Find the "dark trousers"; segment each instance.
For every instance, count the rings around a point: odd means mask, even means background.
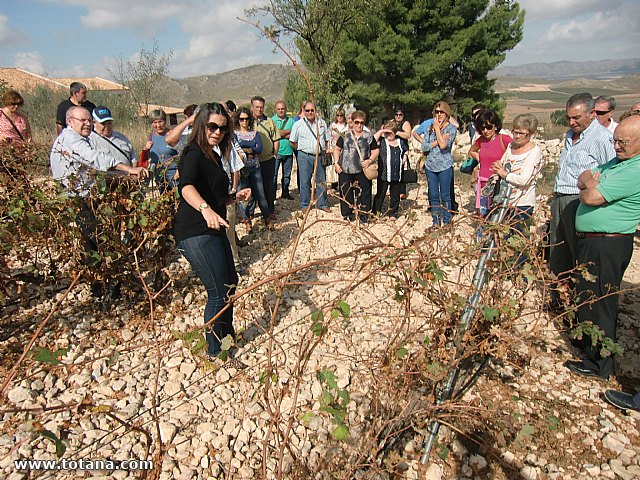
[[[560,195],[556,194],[553,199],[551,205],[551,219],[549,235],[550,248],[549,261],[549,269],[561,280],[572,280],[572,274],[568,273],[575,268],[577,255],[577,240],[575,226],[575,218],[577,209],[580,203],[579,199],[579,195]],[[559,306],[559,295],[555,290],[551,290],[551,301],[555,306]]]
[[[360,211],[360,220],[364,222],[368,221],[368,214],[371,210],[372,197],[371,199],[372,182],[366,178],[364,172],[350,174],[343,172],[339,174],[339,186],[341,194],[340,207],[342,217],[353,220],[355,218],[354,207]]]
[[[269,213],[271,214],[275,212],[275,206],[276,190],[274,182],[276,159],[274,157],[266,161],[260,162],[265,196],[269,207]]]
[[[190,263],[193,270],[205,287],[207,294],[207,301],[204,313],[204,320],[205,324],[218,314],[228,302],[229,297],[235,293],[235,285],[239,283],[229,242],[225,232],[214,235],[204,235],[187,238],[178,243],[178,249]],[[221,352],[221,340],[228,335],[235,338],[235,333],[233,325],[233,309],[231,305],[214,323],[205,329],[205,334],[208,346],[207,355],[216,356]]]
[[[97,252],[98,250],[97,238],[98,234],[97,229],[97,221],[92,209],[89,205],[90,200],[78,197],[75,198],[78,204],[78,214],[75,220],[82,234],[85,244],[85,251],[89,256],[93,252]]]
[[[578,238],[577,244],[578,264],[587,264],[587,270],[594,280],[585,279],[581,274],[576,280],[576,287],[578,298],[578,318],[581,323],[590,321],[601,329],[606,337],[616,342],[616,332],[619,297],[618,291],[625,271],[631,259],[633,248],[633,234],[615,237]],[[601,376],[605,378],[614,374],[614,360],[612,355],[603,357],[600,351],[603,344],[592,345],[590,337],[584,336],[583,341],[583,347],[587,356],[584,362],[585,366],[594,370]]]
[[[389,182],[379,179],[377,181],[377,192],[374,198],[373,205],[373,213],[376,214],[381,213],[387,190],[390,190],[390,202],[389,209],[386,213],[390,216],[397,217],[400,203],[400,196],[404,188],[406,193],[406,184],[402,182]]]

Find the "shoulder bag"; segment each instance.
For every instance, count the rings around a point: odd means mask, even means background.
[[[318,137],[306,119],[304,119],[304,122],[313,135],[316,140],[318,147],[322,151],[318,154],[320,161],[321,166],[325,168],[333,165],[333,159],[331,153],[327,153],[321,149],[321,145],[318,141]]]
[[[378,165],[377,161],[371,161],[368,167],[363,167],[363,171],[365,175],[368,180],[372,180],[377,179],[378,175]],[[361,166],[364,161],[362,154],[359,148],[357,138],[353,137],[354,143],[360,160]]]

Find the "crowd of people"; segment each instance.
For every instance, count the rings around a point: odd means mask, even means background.
[[[289,117],[285,101],[276,102],[273,118],[264,115],[265,99],[255,95],[248,106],[237,108],[233,101],[186,106],[184,121],[169,130],[163,110],[152,110],[149,115],[151,130],[139,157],[128,138],[116,130],[110,108],[89,103],[85,85],[72,83],[69,98],[60,104],[56,116],[58,135],[50,152],[51,173],[78,203],[78,224],[86,241],[86,250],[95,250],[95,219],[85,201],[93,181],[93,172],[111,169],[141,178],[153,176],[161,192],[177,189],[179,200],[172,228],[178,251],[183,254],[206,289],[208,296],[204,314],[209,359],[220,363],[221,339],[234,334],[232,306],[228,303],[238,279],[240,241],[235,232],[236,216],[250,227],[257,205],[264,228],[275,228],[277,186],[280,179],[281,200],[294,201],[292,174],[296,171],[300,210],[314,207],[328,212],[327,188],[337,188],[340,200],[340,216],[345,220],[366,224],[374,214],[398,218],[409,169],[409,140],[419,141],[423,153],[433,230],[449,228],[458,209],[455,192],[452,147],[460,127],[447,101],[435,102],[430,118],[412,128],[401,107],[375,132],[368,128],[365,111],[338,109],[329,125],[319,114],[313,101],[303,101],[297,116]],[[633,241],[640,217],[640,101],[615,122],[615,99],[582,93],[568,99],[565,109],[569,129],[564,139],[551,203],[549,268],[557,280],[547,309],[554,311],[576,308],[579,322],[593,322],[607,338],[616,341],[618,291],[633,250]],[[505,131],[498,112],[479,104],[472,107],[468,172],[475,181],[475,208],[479,219],[490,215],[497,180],[509,186],[508,217],[519,232],[527,232],[536,203],[535,185],[542,166],[542,151],[534,140],[539,120],[529,113],[514,117],[510,131]],[[3,93],[0,114],[0,142],[30,142],[32,135],[27,117],[20,111],[24,101],[19,93],[9,89]],[[565,364],[575,374],[608,378],[615,373],[615,355],[607,354],[587,336],[578,343],[582,358]],[[609,390],[604,397],[618,407],[640,410],[640,396]],[[576,265],[585,264],[591,275],[578,275]],[[389,207],[383,208],[388,193]]]

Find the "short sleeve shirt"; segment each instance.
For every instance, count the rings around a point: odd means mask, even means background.
[[[356,139],[352,131],[347,131],[344,137],[339,137],[336,143],[337,147],[342,149],[339,163],[343,171],[348,174],[356,174],[363,171],[361,164],[360,155],[361,153],[363,161],[371,157],[371,151],[378,149],[379,147],[373,135],[369,132],[365,131]],[[357,142],[360,154],[354,143]]]
[[[291,130],[294,124],[293,119],[287,116],[283,119],[280,119],[277,115],[273,115],[272,119],[275,123],[279,131],[280,130]],[[279,145],[278,155],[284,156],[293,154],[293,150],[290,144],[289,139],[281,138]]]
[[[630,234],[635,232],[640,221],[640,166],[640,155],[623,161],[616,158],[601,166],[594,168],[592,172],[601,171],[599,184],[596,188],[602,195],[607,203],[599,206],[588,206],[581,203],[578,208],[576,215],[576,230],[580,232],[594,232]]]
[[[258,156],[261,163],[274,157],[274,142],[280,140],[279,130],[274,122],[270,117],[256,122],[255,123],[255,129],[261,137],[262,143],[262,151]]]

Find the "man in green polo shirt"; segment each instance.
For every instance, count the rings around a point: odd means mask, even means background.
[[[290,193],[290,182],[293,163],[293,150],[288,139],[294,123],[293,119],[287,115],[286,106],[285,101],[278,101],[275,106],[276,113],[272,118],[278,128],[280,137],[279,148],[277,153],[275,166],[274,187],[277,192],[277,179],[280,166],[282,166],[282,191],[281,198],[285,199],[294,200]]]
[[[624,120],[617,126],[613,138],[616,157],[607,163],[582,173],[578,179],[580,204],[576,212],[577,252],[578,264],[585,264],[590,275],[577,279],[576,292],[579,298],[578,317],[581,323],[590,322],[599,327],[607,338],[616,341],[617,314],[619,297],[617,292],[632,255],[634,235],[640,221],[640,115],[633,115]],[[593,345],[590,337],[584,336],[583,341],[584,361],[570,361],[565,364],[568,369],[580,375],[607,378],[615,373],[613,355],[601,356],[602,342]]]

